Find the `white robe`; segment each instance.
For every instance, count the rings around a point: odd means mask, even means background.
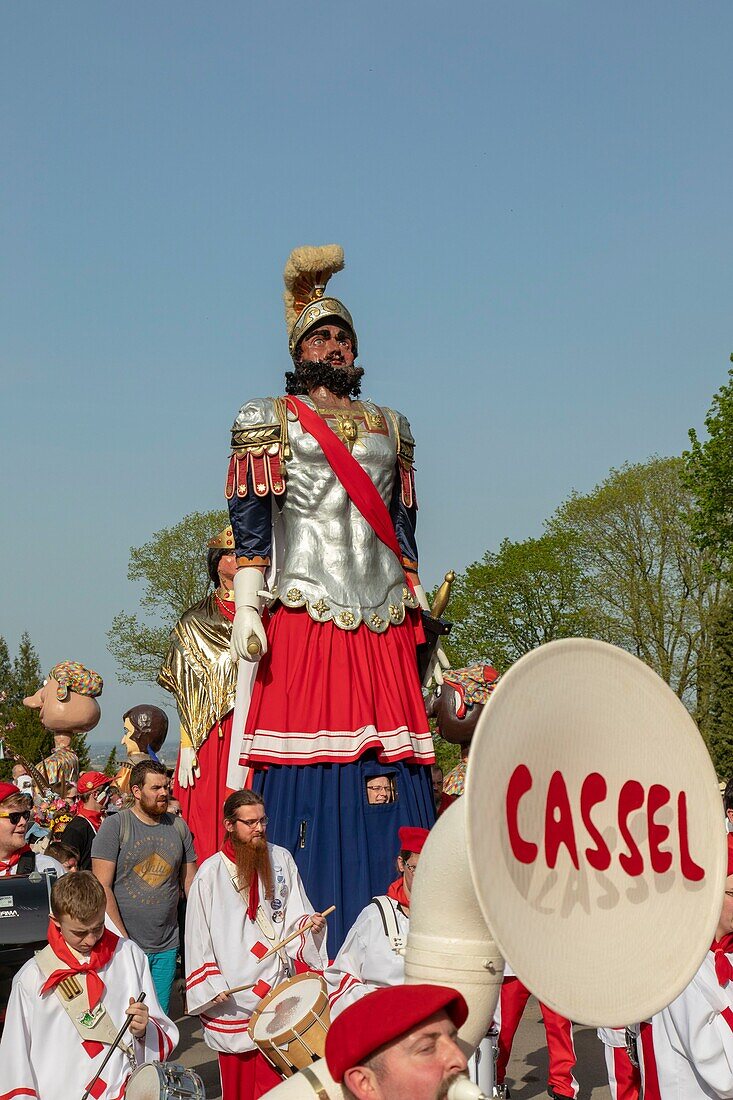
[[[652,1052],[642,1034],[637,1040],[644,1095],[650,1100],[659,1096],[664,1100],[698,1100],[702,1097],[717,1098],[733,1098],[733,981],[720,987],[715,973],[714,956],[710,950],[690,984],[670,1005],[651,1019]],[[658,1093],[655,1086],[655,1070],[659,1085]],[[733,952],[727,955],[733,963]]]
[[[289,966],[277,953],[261,963],[251,949],[269,947],[305,925],[314,911],[306,895],[293,858],[286,849],[268,843],[273,872],[275,895],[271,900],[264,899],[264,888],[260,880],[260,924],[248,919],[245,900],[232,881],[234,866],[217,852],[201,865],[192,884],[187,903],[185,941],[187,1010],[201,1019],[206,1044],[212,1049],[225,1053],[240,1053],[255,1049],[246,1027],[262,996],[289,976]],[[283,951],[290,960],[319,973],[327,966],[326,929],[317,937],[310,931],[294,939]],[[257,990],[249,989],[232,995],[222,1004],[212,1005],[213,999],[225,989],[257,982]],[[268,925],[273,937],[268,937]]]
[[[370,902],[361,912],[349,931],[340,950],[325,975],[329,988],[330,1013],[332,1021],[349,1006],[377,988],[404,984],[404,956],[394,951],[385,930],[381,912],[375,903]],[[399,931],[406,944],[409,928],[409,919],[394,899],[385,898],[395,911]]]
[[[35,960],[31,958],[14,977],[0,1049],[0,1100],[15,1096],[40,1100],[79,1100],[109,1051],[109,1045],[91,1058],[82,1044],[82,1040],[55,991],[40,995],[45,978]],[[150,1018],[145,1034],[139,1040],[127,1033],[126,1040],[133,1048],[136,1063],[167,1060],[178,1042],[179,1034],[175,1024],[167,1018],[159,1004],[145,954],[133,941],[120,939],[108,964],[97,972],[105,985],[102,1001],[117,1032],[125,1021],[130,996],[137,999],[141,991],[145,991]],[[104,1090],[94,1094],[101,1100],[120,1100],[133,1067],[122,1049],[113,1053],[102,1074]]]

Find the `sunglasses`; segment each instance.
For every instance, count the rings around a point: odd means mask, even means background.
[[[5,811],[0,811],[0,817],[6,818],[10,820],[11,824],[16,825],[22,820],[29,820],[31,816],[31,812],[28,810],[21,810],[19,811],[13,811],[9,812]]]

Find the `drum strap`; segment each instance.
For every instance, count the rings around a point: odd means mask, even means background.
[[[405,946],[405,940],[400,930],[397,920],[396,910],[390,898],[386,896],[377,896],[372,898],[372,902],[380,912],[384,930],[392,949],[396,954],[401,953]]]
[[[83,1041],[112,1045],[119,1029],[101,1003],[94,1010],[90,1009],[86,981],[83,977],[79,979],[73,978],[60,982],[53,991]],[[35,955],[35,960],[44,977],[48,978],[59,967],[59,960],[50,945]],[[133,1050],[121,1042],[120,1047],[129,1055]]]
[[[318,1100],[329,1100],[329,1095],[326,1089],[317,1076],[313,1068],[307,1066],[300,1069],[298,1076],[304,1078],[311,1087]]]

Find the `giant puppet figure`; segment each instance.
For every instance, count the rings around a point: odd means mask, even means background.
[[[287,327],[294,370],[286,374],[286,396],[247,401],[235,419],[226,489],[239,569],[234,578],[236,614],[232,634],[233,651],[246,661],[260,660],[243,731],[242,763],[254,769],[253,786],[265,796],[270,817],[267,836],[293,852],[308,893],[317,909],[338,906],[328,937],[333,951],[370,897],[383,892],[390,878],[398,826],[430,826],[434,820],[430,768],[435,758],[416,664],[416,646],[423,638],[419,609],[428,605],[419,579],[415,536],[414,443],[407,419],[400,413],[359,398],[362,369],[355,366],[357,339],[351,315],[341,301],[323,294],[329,277],[344,266],[341,247],[295,249],[285,269]],[[395,787],[394,802],[369,804],[365,781],[388,772]]]
[[[184,612],[171,633],[169,650],[158,677],[158,683],[174,695],[180,717],[180,747],[173,787],[173,793],[195,838],[199,863],[218,851],[224,838],[223,831],[222,806],[231,789],[227,784],[227,777],[237,673],[230,652],[231,624],[234,618],[232,581],[236,568],[232,530],[228,527],[208,542],[207,570],[216,589]]]
[[[35,694],[23,700],[25,706],[38,711],[42,725],[54,735],[54,751],[39,764],[38,769],[47,781],[46,786],[63,796],[77,783],[79,772],[79,760],[72,747],[73,734],[90,732],[98,724],[101,714],[96,698],[102,694],[103,682],[101,676],[77,662],[63,661],[53,667],[44,683]]]

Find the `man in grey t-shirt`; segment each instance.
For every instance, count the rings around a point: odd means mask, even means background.
[[[160,1004],[167,1014],[176,966],[176,958],[179,941],[177,913],[181,888],[186,896],[197,869],[196,856],[191,833],[183,819],[167,813],[169,781],[163,764],[148,760],[135,765],[130,775],[130,789],[135,800],[133,807],[106,819],[94,840],[92,850],[92,870],[105,889],[108,915],[121,933],[136,942],[147,954]]]

